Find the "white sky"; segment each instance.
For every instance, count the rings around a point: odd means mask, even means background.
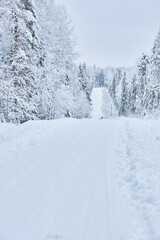
[[[155,37],[160,25],[160,0],[57,0],[57,2],[62,3],[67,9],[76,27],[75,32],[78,42],[78,51],[80,55],[79,61],[86,61],[87,65],[92,65],[96,64],[98,66],[105,67],[109,65],[112,66],[132,66],[139,57],[144,52],[150,53]]]

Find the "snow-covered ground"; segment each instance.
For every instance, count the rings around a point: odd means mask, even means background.
[[[22,125],[0,124],[0,240],[77,240],[160,240],[160,234],[160,120],[144,120],[120,118],[114,119],[85,119],[81,120],[65,119],[50,121],[30,121]]]
[[[66,120],[44,121],[29,122],[19,126],[1,124],[0,146],[0,240],[43,240],[48,239],[89,240],[103,240],[108,239],[113,240],[128,239],[143,240],[160,239],[160,146],[160,121],[147,121],[121,118],[113,120],[76,120],[70,119]]]

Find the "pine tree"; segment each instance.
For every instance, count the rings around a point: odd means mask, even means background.
[[[138,66],[138,93],[137,91],[138,99],[138,103],[137,101],[138,106],[137,106],[139,114],[141,115],[145,115],[146,113],[148,101],[147,86],[149,82],[149,66],[150,62],[149,58],[146,54],[142,54],[142,57],[140,58],[140,62]]]
[[[82,66],[80,63],[79,68],[78,78],[81,84],[83,91],[84,91],[89,102],[92,100],[90,100],[91,88],[91,82],[89,73],[87,67],[85,62]]]
[[[83,66],[82,64],[79,65],[78,78],[80,84],[80,88],[83,93],[81,93],[81,98],[83,95],[83,102],[84,100],[86,104],[85,105],[86,110],[85,113],[85,117],[89,117],[90,113],[91,101],[90,94],[91,96],[91,85],[89,72],[88,72],[86,64],[84,62]],[[82,104],[83,106],[83,103]]]
[[[115,103],[116,101],[116,95],[117,81],[117,75],[115,74],[114,73],[113,78],[112,85],[111,86],[110,93],[114,101]]]
[[[123,78],[122,82],[122,86],[121,99],[119,111],[119,115],[122,116],[128,116],[128,108],[129,110],[128,101],[128,85],[126,77],[126,73],[125,72]]]
[[[152,51],[151,58],[151,66],[152,68],[151,67],[152,80],[151,78],[152,83],[156,83],[154,84],[160,83],[160,29],[159,32],[157,34],[154,44]]]
[[[113,99],[114,103],[117,108],[119,108],[119,103],[117,95],[117,89],[122,80],[122,73],[121,69],[117,68],[119,69],[115,69],[113,72],[113,78],[112,83],[110,89],[110,93]]]
[[[96,80],[96,84],[97,82],[96,86],[99,87],[104,87],[105,83],[105,78],[104,71],[101,69],[99,73],[97,73]]]
[[[160,84],[160,29],[159,32],[157,34],[152,51],[151,58],[151,80],[150,78],[151,84],[155,86]],[[160,110],[160,91],[158,87],[155,91],[152,91],[151,96],[153,96],[153,99],[149,102],[152,102],[152,106],[154,101],[154,109]]]
[[[132,79],[130,94],[129,99],[129,108],[131,115],[135,115],[137,112],[137,91],[138,93],[137,84],[137,78],[135,74]]]
[[[4,113],[8,112],[6,117],[5,115],[6,121],[18,122],[22,122],[26,121],[30,119],[34,119],[38,118],[37,105],[39,100],[38,97],[38,89],[40,82],[40,77],[41,57],[38,38],[37,31],[37,22],[34,4],[32,0],[16,0],[14,1],[6,2],[5,6],[7,10],[6,13],[6,22],[8,27],[9,35],[9,42],[4,34],[2,37],[3,41],[7,40],[7,48],[8,52],[4,53],[3,60],[3,67],[2,82],[6,83],[9,89],[6,97],[4,98],[9,100],[9,107],[7,101],[4,105],[8,107],[7,111],[4,108]]]

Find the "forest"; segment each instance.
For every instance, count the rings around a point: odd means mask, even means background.
[[[107,67],[104,69],[94,66],[87,66],[87,63],[77,63],[78,54],[76,50],[76,38],[74,34],[74,26],[65,8],[52,0],[19,0],[11,1],[1,0],[0,5],[0,122],[22,123],[29,120],[44,119],[48,120],[53,119],[70,117],[75,118],[90,118],[92,105],[91,96],[92,89],[95,87],[104,87],[108,89],[118,113],[119,116],[132,116],[136,117],[153,116],[159,115],[160,108],[160,30],[157,35],[150,54],[142,54],[133,68],[129,68],[121,67],[117,68]]]

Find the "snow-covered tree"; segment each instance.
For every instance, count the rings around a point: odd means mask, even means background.
[[[22,122],[26,121],[30,119],[34,119],[38,118],[37,106],[39,99],[38,89],[40,82],[40,71],[42,63],[41,54],[37,32],[38,26],[35,10],[35,8],[33,0],[16,0],[14,1],[8,1],[1,3],[1,11],[4,15],[1,24],[2,24],[4,19],[8,27],[6,31],[4,28],[6,25],[1,28],[2,32],[0,36],[1,40],[0,41],[5,44],[5,51],[3,51],[3,45],[0,50],[2,54],[1,62],[3,61],[1,82],[3,86],[7,86],[7,90],[5,96],[3,93],[3,99],[7,100],[3,109],[6,121],[18,122]],[[5,9],[5,12],[2,10]]]
[[[81,96],[83,99],[82,101],[81,99],[82,107],[84,102],[85,102],[85,107],[86,111],[84,111],[85,113],[85,117],[89,117],[90,113],[91,101],[90,95],[91,95],[92,86],[90,78],[90,76],[89,72],[85,63],[84,64],[80,64],[79,66],[78,75],[78,79],[80,84]]]
[[[90,96],[92,87],[92,83],[90,77],[89,70],[87,68],[86,63],[82,64],[79,65],[79,69],[78,78],[80,82],[85,93],[88,100],[89,102],[90,100]]]
[[[149,95],[153,96],[153,98],[150,102],[154,103],[154,109],[160,110],[160,28],[159,31],[157,34],[152,51],[151,58],[151,76],[150,80],[151,86],[153,86],[155,87],[155,91],[154,89],[151,89],[151,94]],[[157,89],[156,86],[159,86]]]
[[[104,87],[105,83],[105,77],[103,69],[101,69],[101,70],[98,74],[97,72],[96,81],[96,86],[99,87]]]
[[[119,108],[119,95],[118,97],[119,93],[119,88],[118,88],[122,81],[122,72],[120,68],[117,68],[113,70],[113,75],[112,82],[110,88],[110,93],[113,99],[114,103],[117,108]]]
[[[76,44],[73,31],[74,29],[71,21],[64,7],[57,5],[54,0],[50,0],[46,1],[42,0],[39,0],[36,4],[37,11],[40,24],[40,33],[43,51],[45,68],[44,72],[43,85],[41,92],[42,94],[42,99],[41,112],[45,119],[50,119],[64,117],[77,117],[77,110],[84,105],[84,103],[80,101],[81,97],[76,94],[81,92],[81,84],[79,83],[79,79],[77,71],[77,67],[74,62],[77,56],[75,49]],[[82,117],[86,116],[86,112],[79,114],[78,113],[78,117]]]
[[[150,60],[148,56],[149,55],[143,54],[142,55],[139,62],[138,67],[138,84],[137,95],[138,99],[137,104],[137,110],[138,114],[143,116],[144,115],[146,114],[148,102],[149,93],[148,92],[148,84],[150,80],[149,77],[149,68]]]
[[[151,58],[151,73],[152,77],[151,82],[155,84],[160,83],[160,29],[159,32],[157,34],[154,44],[152,51]]]
[[[123,78],[122,83],[122,87],[121,98],[119,110],[119,115],[122,116],[128,116],[129,105],[128,102],[128,94],[129,96],[128,91],[128,85],[126,75],[126,74],[125,72]]]
[[[131,87],[130,92],[129,98],[129,102],[128,104],[131,115],[135,115],[137,112],[137,96],[138,88],[137,81],[137,77],[135,74],[132,79]]]

